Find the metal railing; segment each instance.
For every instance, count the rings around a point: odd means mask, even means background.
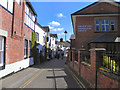
[[[78,51],[76,49],[75,54],[75,61],[79,62],[78,61]]]
[[[89,64],[90,64],[90,51],[84,51],[80,52],[80,56],[82,62],[83,61]]]
[[[120,74],[120,52],[104,52],[103,55],[101,62],[101,66],[105,68],[108,72],[111,72],[115,74]]]

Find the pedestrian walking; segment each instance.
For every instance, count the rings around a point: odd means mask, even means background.
[[[64,57],[64,53],[63,50],[61,54],[63,60]]]

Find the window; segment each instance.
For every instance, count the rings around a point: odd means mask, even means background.
[[[27,58],[28,52],[27,53],[28,49],[28,40],[25,39],[24,46],[24,58]]]
[[[30,28],[34,30],[34,22],[35,20],[34,21],[35,17],[32,12],[32,11],[27,5],[26,3],[25,5],[25,24],[29,26]]]
[[[13,0],[0,0],[0,4],[5,8],[12,13],[13,13]]]
[[[1,37],[0,35],[0,66],[3,66],[4,62],[4,44],[5,46],[4,41],[4,37]]]
[[[31,51],[32,45],[31,41],[29,41],[29,58],[31,55]]]
[[[39,33],[36,32],[37,36],[37,42],[39,42]]]
[[[105,32],[116,31],[115,28],[115,20],[109,19],[97,19],[99,20],[95,20],[95,31],[100,32],[98,31]]]
[[[96,31],[99,31],[100,29],[99,20],[96,20]]]
[[[111,20],[110,22],[111,26],[111,31],[115,31],[115,20]]]
[[[45,37],[43,35],[43,43],[45,43]]]

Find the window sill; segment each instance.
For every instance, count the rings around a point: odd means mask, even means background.
[[[36,31],[34,30],[29,26],[25,23],[24,24],[33,31]]]
[[[94,31],[94,33],[116,33],[118,31]]]

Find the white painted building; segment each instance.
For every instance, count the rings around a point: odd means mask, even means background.
[[[24,2],[20,2],[20,0],[0,0],[0,35],[0,78],[5,76],[11,73],[16,72],[22,69],[29,67],[29,66],[34,64],[33,59],[31,56],[31,46],[32,36],[32,32],[34,29],[34,24],[35,18],[37,15],[32,6],[30,3],[31,2],[25,2],[25,0],[22,1]],[[23,8],[24,6],[25,8],[25,9]],[[22,17],[23,19],[20,18]]]
[[[41,50],[42,51],[44,49],[45,43],[45,37],[47,34],[45,30],[40,24],[36,23],[35,26],[35,31],[37,35],[37,43],[40,44],[36,47],[39,49],[39,54]]]
[[[50,34],[50,47],[52,51],[52,58],[54,58],[56,54],[57,48],[57,34]]]
[[[63,38],[62,40],[57,42],[57,47],[59,51],[64,51],[64,56],[67,57],[68,49],[70,49],[70,42],[68,41],[63,41]]]

